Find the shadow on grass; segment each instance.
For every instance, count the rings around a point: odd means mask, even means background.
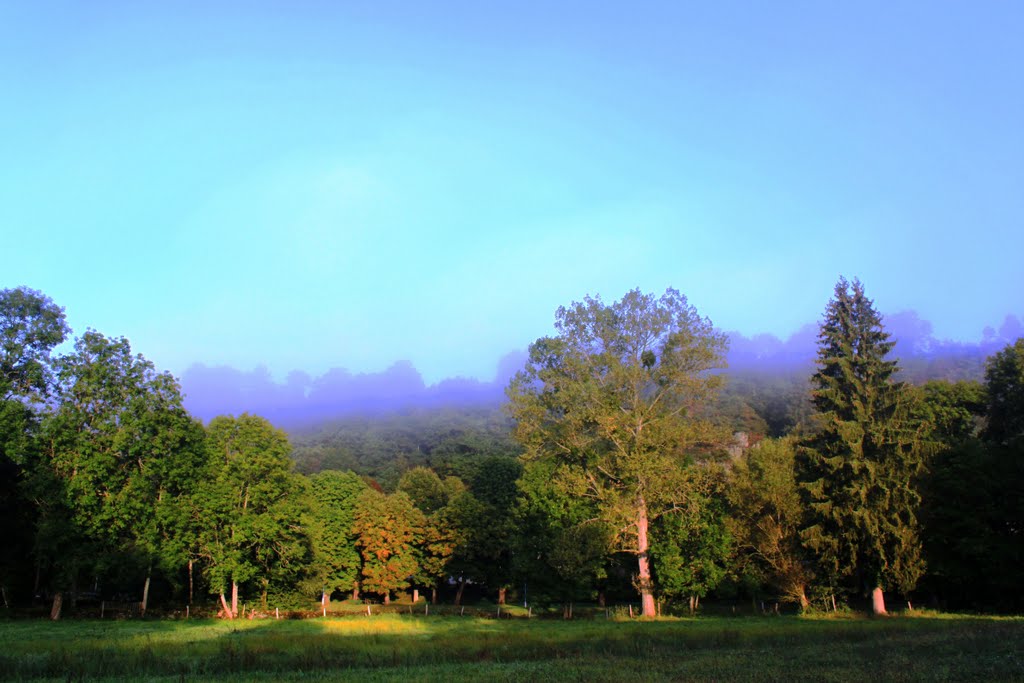
[[[1024,680],[1024,620],[977,618],[939,619],[900,617],[887,619],[717,618],[641,622],[604,620],[571,622],[387,615],[375,617],[356,616],[295,620],[128,622],[7,623],[0,627],[0,679],[47,678],[234,677],[310,674],[373,672],[387,678],[390,672],[414,679],[447,678],[443,671],[462,670],[468,677],[520,667],[557,672],[578,671],[587,680],[616,680],[614,671],[649,673],[648,678],[676,678],[759,680],[862,680],[867,676],[906,680]]]

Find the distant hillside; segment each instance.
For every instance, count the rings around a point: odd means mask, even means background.
[[[348,416],[290,432],[294,457],[298,471],[309,473],[330,469],[349,470],[373,478],[386,489],[394,488],[401,473],[414,466],[427,466],[442,476],[454,475],[466,480],[472,479],[478,462],[486,456],[518,456],[521,451],[511,438],[511,423],[498,405],[490,404],[483,406],[464,406],[457,408],[422,408],[371,416]]]
[[[316,378],[295,371],[283,384],[274,382],[265,368],[246,372],[227,367],[192,366],[182,377],[188,410],[205,420],[219,414],[257,413],[289,431],[295,448],[295,459],[301,472],[313,472],[325,469],[350,469],[391,486],[406,468],[426,464],[440,473],[464,476],[483,455],[518,455],[518,449],[510,437],[510,424],[501,409],[508,380],[525,363],[526,352],[513,352],[500,361],[493,381],[453,378],[428,386],[410,362],[398,362],[383,372],[356,374],[336,368]],[[718,401],[707,411],[726,427],[754,434],[777,436],[801,429],[811,414],[808,379],[814,371],[818,326],[808,324],[784,341],[768,334],[749,337],[730,332],[727,379]],[[1024,327],[1016,317],[1009,315],[999,328],[987,328],[980,343],[963,343],[938,340],[932,334],[931,325],[911,311],[887,316],[884,323],[897,341],[894,354],[900,361],[899,379],[918,385],[930,379],[983,380],[986,358],[1024,334]]]
[[[388,415],[395,412],[488,406],[496,407],[504,401],[504,391],[511,377],[525,363],[525,353],[513,352],[500,359],[493,381],[485,381],[469,378],[448,378],[428,386],[417,369],[409,361],[398,361],[382,372],[352,373],[345,369],[335,368],[315,378],[298,370],[290,373],[284,383],[275,382],[265,367],[244,371],[226,366],[208,367],[199,363],[189,367],[181,378],[186,406],[191,413],[204,420],[223,414],[256,413],[285,429],[307,431],[325,422],[348,416]]]

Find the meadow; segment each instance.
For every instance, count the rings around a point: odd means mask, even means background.
[[[524,680],[612,681],[659,680],[734,681],[1024,681],[1024,619],[921,614],[916,616],[820,618],[795,616],[668,618],[649,621],[609,619],[570,620],[407,615],[347,616],[306,619],[202,620],[70,620],[62,621],[0,620],[0,680],[49,680],[170,681],[205,680],[515,681]]]

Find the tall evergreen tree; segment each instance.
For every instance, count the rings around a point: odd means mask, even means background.
[[[820,421],[819,429],[798,451],[798,467],[802,493],[810,509],[809,524],[802,532],[803,543],[818,556],[822,575],[834,585],[841,579],[851,577],[871,592],[874,613],[885,613],[884,589],[897,589],[905,593],[914,587],[923,570],[918,534],[917,511],[920,500],[914,480],[921,467],[913,426],[903,398],[903,385],[893,380],[897,362],[885,359],[895,344],[884,330],[881,319],[858,279],[850,283],[840,278],[819,332],[818,369],[813,378],[813,401]]]

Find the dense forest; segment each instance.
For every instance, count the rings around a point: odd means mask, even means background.
[[[240,599],[251,605],[305,608],[328,598],[387,602],[411,591],[458,604],[471,598],[564,605],[569,616],[573,602],[638,602],[644,616],[672,607],[697,610],[702,601],[770,601],[809,611],[862,605],[882,614],[887,598],[952,608],[1015,611],[1023,607],[1015,586],[1024,554],[1024,338],[1007,345],[981,363],[964,356],[900,365],[893,353],[894,341],[859,281],[840,280],[824,309],[814,364],[771,373],[724,367],[728,340],[673,289],[658,297],[634,291],[612,304],[590,297],[557,310],[554,336],[538,339],[506,390],[507,401],[470,408],[415,408],[384,415],[350,415],[286,433],[258,415],[217,416],[205,424],[185,410],[178,381],[132,350],[127,340],[87,330],[65,354],[56,351],[71,335],[62,309],[42,293],[22,287],[0,291],[0,517],[6,531],[0,565],[3,607],[45,606],[55,620],[82,601],[125,597],[147,608],[215,604],[224,618],[238,617]]]

